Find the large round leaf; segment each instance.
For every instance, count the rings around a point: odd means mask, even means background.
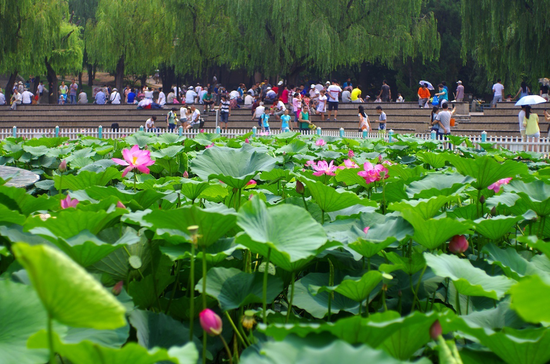
[[[240,149],[236,149],[223,147],[214,147],[207,149],[200,155],[195,158],[191,163],[191,170],[200,177],[204,181],[214,178],[221,180],[233,188],[242,188],[258,173],[262,171],[269,171],[275,167],[276,159],[268,155],[257,150],[247,144]]]
[[[363,200],[354,193],[342,190],[337,190],[321,182],[317,182],[307,179],[303,179],[308,189],[315,201],[324,212],[329,212],[341,210],[354,205],[377,206],[375,202],[367,200]]]
[[[327,240],[326,234],[321,225],[315,221],[305,209],[292,205],[279,205],[268,209],[263,201],[258,198],[254,198],[242,206],[236,223],[243,229],[246,234],[240,234],[237,239],[237,243],[245,245],[255,253],[267,256],[268,250],[272,248],[271,261],[286,270],[292,270],[292,263],[311,258],[316,255]]]
[[[65,255],[50,247],[45,245],[30,246],[24,243],[18,243],[13,246],[14,254],[20,263],[27,271],[31,281],[50,317],[66,325],[77,327],[86,327],[98,329],[115,329],[125,325],[125,309],[119,301],[105,289],[90,275],[82,268]]]
[[[514,180],[507,186],[505,186],[505,190],[518,193],[528,206],[540,216],[545,216],[550,215],[550,185],[540,180],[527,183],[518,180]]]
[[[550,312],[548,308],[550,304],[550,284],[542,280],[539,276],[534,275],[525,278],[511,288],[510,292],[512,296],[512,303],[511,307],[527,322],[538,323],[545,322],[550,324]]]
[[[246,273],[234,268],[220,268],[211,268],[207,274],[207,280],[206,293],[218,300],[221,309],[225,311],[238,308],[253,303],[262,303],[263,289],[263,273]],[[279,277],[268,275],[266,303],[270,303],[283,291],[283,282]],[[198,291],[202,290],[202,277],[195,287]]]
[[[466,259],[461,259],[453,255],[436,255],[425,252],[424,256],[428,265],[434,272],[438,276],[451,279],[459,293],[469,296],[479,296],[488,297],[497,300],[503,297],[508,290],[516,281],[503,276],[490,276],[484,271],[475,267]]]

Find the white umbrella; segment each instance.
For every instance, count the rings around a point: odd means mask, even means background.
[[[434,90],[434,89],[433,85],[430,82],[422,80],[420,82],[419,80],[419,85],[421,85],[426,84],[428,89],[430,90]]]
[[[316,84],[315,86],[316,90],[320,91],[325,88],[324,87],[324,86],[320,84]]]
[[[541,96],[535,95],[529,95],[521,98],[515,105],[515,106],[519,106],[532,105],[539,104],[547,102],[546,99],[542,98]]]

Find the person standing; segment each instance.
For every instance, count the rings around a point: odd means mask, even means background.
[[[166,97],[165,93],[164,93],[162,88],[159,88],[159,93],[157,101],[157,102],[162,108],[166,103]]]
[[[320,92],[320,95],[318,99],[317,111],[318,112],[316,113],[321,115],[321,121],[324,121],[326,109],[327,107],[327,99],[326,92],[323,88]]]
[[[366,131],[367,133],[371,130],[370,125],[367,113],[365,111],[363,106],[362,105],[358,107],[359,127],[359,131],[361,132]]]
[[[501,82],[501,78],[496,81],[498,82],[493,85],[492,90],[494,95],[491,103],[493,108],[496,108],[498,102],[502,102],[504,93],[504,87],[502,83]]]
[[[541,83],[541,85],[539,95],[545,99],[547,101],[549,101],[549,86],[547,82],[543,80]]]
[[[65,84],[63,80],[61,84],[59,87],[59,92],[60,94],[63,98],[66,103],[67,101],[68,88]]]
[[[284,115],[281,116],[281,129],[283,132],[287,132],[290,130],[294,131],[293,130],[291,120],[291,118],[289,114],[289,110],[287,108],[284,112]]]
[[[327,88],[328,98],[328,116],[327,121],[330,121],[331,115],[331,111],[334,110],[334,121],[337,121],[337,119],[339,96],[342,91],[336,80],[333,80],[331,85]]]
[[[454,94],[456,102],[463,102],[464,98],[464,87],[462,83],[463,82],[459,80],[457,83],[457,87],[455,95]]]
[[[389,85],[388,85],[386,80],[383,80],[383,84],[381,88],[380,94],[378,96],[381,100],[383,102],[390,102],[391,100],[391,90]]]
[[[425,107],[430,97],[430,92],[426,83],[423,83],[420,88],[419,88],[417,93],[418,97],[418,103],[420,108]]]
[[[177,123],[176,122],[177,115],[176,114],[176,108],[172,108],[168,113],[166,118],[167,126],[169,132],[173,132],[175,128]]]
[[[40,101],[43,95],[45,88],[42,81],[40,81],[38,86],[37,87],[37,91],[39,96],[38,103],[40,103]]]
[[[451,113],[448,109],[448,103],[444,103],[442,106],[442,110],[437,114],[436,119],[439,123],[439,127],[438,134],[439,139],[443,139],[443,135],[450,135],[451,131],[451,121],[452,115],[456,112],[456,108],[454,108]]]
[[[220,122],[224,124],[225,125],[221,127],[227,131],[228,118],[230,117],[230,112],[231,110],[230,105],[230,101],[228,100],[226,95],[222,95],[219,108],[220,108]]]
[[[523,106],[521,106],[521,110],[518,114],[519,129],[523,142],[525,139],[526,133],[524,124],[523,123],[523,122],[525,118],[525,105]]]
[[[381,106],[377,106],[376,109],[376,110],[379,115],[379,117],[378,121],[379,125],[378,131],[381,133],[385,133],[386,127],[387,118],[386,114],[383,110]]]
[[[515,99],[517,98],[518,100],[530,94],[530,90],[525,81],[523,81],[518,91],[514,97],[513,99]]]
[[[259,106],[256,107],[254,111],[254,113],[252,117],[252,120],[256,119],[260,128],[262,128],[262,122],[261,118],[264,113],[266,109],[263,102],[259,102]]]
[[[70,103],[72,104],[76,104],[77,102],[77,96],[78,84],[77,84],[75,79],[74,78],[70,86],[69,91]]]

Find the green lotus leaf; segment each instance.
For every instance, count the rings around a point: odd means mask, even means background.
[[[485,219],[481,218],[474,221],[475,225],[474,226],[475,230],[480,234],[489,239],[495,241],[499,239],[503,236],[508,233],[513,232],[512,228],[516,225],[517,222],[523,219],[521,216],[504,216],[500,215],[502,216],[497,216],[490,219]]]
[[[305,209],[288,204],[267,208],[264,202],[258,198],[255,198],[243,205],[239,213],[237,224],[243,229],[245,234],[238,234],[236,243],[246,246],[255,253],[260,254],[266,257],[270,248],[272,250],[270,261],[286,270],[292,270],[292,263],[312,259],[319,251],[327,241],[326,234],[321,225],[314,220]]]
[[[422,198],[427,199],[436,196],[453,194],[462,189],[473,180],[471,177],[465,177],[457,173],[431,173],[422,179],[411,183],[407,186],[406,191],[409,196],[415,198]]]
[[[144,189],[144,190],[135,192],[127,190],[123,190],[115,187],[91,186],[93,187],[86,188],[85,192],[90,199],[100,201],[112,197],[116,198],[126,206],[130,208],[141,209],[145,209],[156,203],[165,196],[165,193],[157,191],[153,189]]]
[[[58,175],[54,175],[53,179],[55,184],[54,185],[57,190],[66,189],[73,190],[73,191],[85,189],[92,186],[105,186],[113,181],[121,179],[122,172],[114,167],[109,167],[102,172],[96,173],[97,172],[81,171],[76,175],[66,175],[62,176]]]
[[[511,299],[511,308],[515,310],[525,321],[533,323],[550,323],[550,313],[548,309],[550,302],[550,283],[548,279],[544,280],[537,275],[533,275],[524,278],[510,289]]]
[[[258,348],[254,350],[249,349],[244,351],[241,360],[241,364],[266,364],[289,363],[314,364],[323,363],[336,363],[340,362],[357,363],[361,362],[383,364],[399,364],[404,362],[393,358],[383,351],[374,349],[367,346],[355,347],[343,341],[338,340],[328,343],[323,344],[315,342],[308,343],[306,339],[293,337],[289,337],[281,342],[265,342]]]
[[[208,182],[199,182],[194,180],[188,179],[183,179],[181,186],[181,193],[192,201],[196,200],[199,196],[211,186]]]
[[[406,201],[395,203],[390,204],[388,207],[389,210],[396,211],[414,210],[415,213],[419,215],[424,219],[429,219],[439,214],[442,207],[446,204],[452,201],[458,199],[454,196],[448,196],[440,195],[442,196],[433,197],[429,199],[423,199]]]
[[[262,303],[263,289],[263,273],[246,273],[234,268],[224,268],[220,267],[210,269],[207,274],[206,289],[207,294],[217,299],[222,310],[226,311],[234,309],[254,303]],[[279,277],[268,275],[267,290],[267,303],[271,303],[283,290],[283,282]],[[198,291],[202,291],[202,277],[194,288]]]
[[[183,146],[179,146],[175,145],[174,146],[170,146],[165,148],[154,151],[152,151],[150,155],[156,159],[172,159],[176,157],[183,149]]]
[[[338,171],[335,177],[338,182],[343,182],[348,186],[359,185],[366,188],[372,187],[367,184],[364,178],[356,174],[363,169],[356,168],[348,168]]]
[[[438,276],[451,279],[458,292],[467,296],[479,296],[488,297],[497,300],[503,297],[508,290],[516,281],[503,276],[490,276],[484,271],[475,267],[466,259],[461,259],[453,255],[436,255],[429,253],[425,253],[424,256],[428,265],[434,272]]]
[[[470,225],[466,222],[461,222],[452,218],[432,219],[425,219],[415,211],[411,210],[402,211],[403,218],[409,222],[414,228],[414,232],[413,239],[418,243],[427,248],[432,250],[437,248],[442,244],[446,242],[455,235],[465,234],[470,231]]]
[[[476,338],[483,345],[499,356],[502,361],[511,364],[542,364],[547,363],[550,358],[550,351],[545,349],[550,346],[550,331],[546,328],[541,328],[517,330],[509,328],[497,331],[482,327],[476,324],[467,322],[466,320],[451,313],[447,312],[445,316],[440,321],[444,334],[453,331],[459,331],[465,334]]]
[[[236,226],[237,218],[233,210],[226,210],[226,213],[222,213],[211,211],[194,206],[188,206],[170,210],[155,210],[144,216],[144,220],[152,224],[153,228],[156,232],[157,236],[161,237],[168,236],[172,243],[190,242],[190,235],[187,229],[188,226],[198,225],[198,244],[201,246],[209,246],[213,244],[225,235]]]
[[[375,271],[369,271],[361,277],[354,277],[346,276],[337,286],[320,286],[310,285],[310,291],[316,294],[323,292],[336,292],[357,302],[363,302],[370,294],[374,289],[382,280],[382,273]]]
[[[536,274],[543,274],[544,272],[520,255],[518,253],[516,249],[510,247],[506,249],[501,249],[493,244],[488,244],[483,247],[482,252],[488,254],[487,262],[498,266],[503,270],[507,277],[517,280],[525,276]],[[547,275],[550,272],[546,272]]]
[[[43,307],[35,291],[29,286],[12,282],[8,280],[0,280],[0,361],[4,363],[12,363],[29,364],[42,363],[48,360],[48,350],[29,350],[26,344],[28,339],[36,332],[46,328],[47,318],[46,312]]]
[[[97,329],[116,329],[126,324],[124,307],[90,275],[81,267],[75,263],[65,255],[48,246],[42,245],[33,246],[23,243],[18,243],[13,246],[14,254],[18,261],[26,270],[33,285],[50,317],[66,325],[77,327],[87,327]]]
[[[360,198],[354,193],[342,190],[343,189],[336,190],[333,188],[328,186],[321,182],[317,182],[307,179],[303,179],[304,182],[316,203],[317,203],[323,212],[331,212],[341,210],[354,205],[372,206],[375,207],[378,205],[374,202],[369,200],[364,200]]]
[[[471,184],[476,189],[481,190],[485,189],[490,185],[501,179],[521,175],[528,174],[528,167],[524,164],[512,160],[508,160],[502,163],[497,162],[492,156],[483,156],[472,159],[453,154],[446,155],[446,159],[456,168],[458,172],[465,176],[470,176],[476,180]]]
[[[201,154],[191,161],[191,170],[196,174],[204,181],[211,179],[218,179],[234,188],[242,189],[255,175],[262,171],[269,171],[273,169],[276,163],[276,159],[268,155],[257,150],[247,144],[240,149],[235,149],[223,147],[215,147],[207,149]]]
[[[135,310],[130,313],[129,318],[130,323],[137,331],[136,335],[138,343],[145,348],[150,349],[157,347],[168,349],[175,346],[181,346],[189,342],[189,329],[185,327],[182,323],[162,313],[157,313],[149,311],[139,310]]]
[[[113,348],[105,347],[87,340],[74,344],[64,343],[55,332],[53,335],[53,344],[55,351],[72,362],[82,364],[154,364],[164,361],[177,364],[195,364],[198,359],[198,352],[193,342],[180,347],[173,347],[168,350],[156,347],[149,350],[136,343],[129,343],[121,348]],[[48,337],[46,331],[42,330],[30,338],[28,344],[29,348],[48,348]]]
[[[416,155],[417,158],[423,162],[430,165],[432,167],[437,169],[442,168],[444,167],[447,160],[445,156],[446,155],[441,153],[427,152],[418,152]]]
[[[528,206],[540,216],[545,216],[550,215],[550,185],[541,180],[537,180],[528,183],[518,180],[514,180],[510,182],[510,184],[505,186],[505,191],[512,192],[516,192]]]

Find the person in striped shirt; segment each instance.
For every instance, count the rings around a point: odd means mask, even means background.
[[[221,97],[220,106],[220,123],[223,123],[222,129],[223,128],[227,130],[228,117],[229,119],[231,109],[230,106],[230,101],[228,100],[226,95],[222,95]]]

